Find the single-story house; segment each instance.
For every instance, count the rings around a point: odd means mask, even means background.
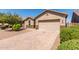
[[[66,22],[67,14],[62,12],[59,12],[51,10],[46,10],[40,14],[33,19],[34,18],[28,17],[26,22],[25,20],[25,22],[26,24],[24,25],[31,25],[29,24],[34,25],[35,28],[42,29],[52,30],[56,30],[56,29],[61,27],[59,26],[65,26],[66,24]]]
[[[34,18],[34,23],[36,28],[42,29],[55,30],[61,26],[65,26],[66,24],[66,22],[67,14],[65,13],[54,11],[49,10],[45,10],[45,11]]]

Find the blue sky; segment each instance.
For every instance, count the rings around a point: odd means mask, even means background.
[[[44,9],[0,9],[0,12],[5,13],[10,13],[14,14],[14,13],[19,15],[23,17],[21,18],[25,18],[29,16],[35,17],[36,16],[44,11]],[[61,12],[66,12],[68,14],[67,21],[69,21],[70,23],[72,16],[73,10],[71,9],[51,9],[54,10]]]

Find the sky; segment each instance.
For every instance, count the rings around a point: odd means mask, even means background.
[[[35,17],[44,11],[44,9],[0,9],[0,12],[3,13],[9,13],[16,14],[20,15],[23,19],[29,16]],[[55,10],[59,12],[64,12],[68,14],[67,21],[68,22],[70,22],[72,17],[73,9],[52,9],[50,10]]]

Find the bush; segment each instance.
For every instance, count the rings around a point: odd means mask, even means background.
[[[61,42],[60,40],[61,43],[68,40],[71,40],[71,33],[72,31],[68,28],[63,28],[62,30],[61,28],[60,36]]]
[[[60,33],[60,40],[61,38],[60,43],[61,43],[59,47],[57,48],[60,50],[79,50],[79,25],[75,25],[77,26],[66,27],[68,28],[64,27],[62,27]]]
[[[60,40],[61,43],[69,40],[75,39],[79,39],[79,29],[75,28],[70,28],[72,27],[68,28],[62,28],[60,33],[60,37],[61,41]]]
[[[72,40],[66,41],[62,43],[61,43],[59,47],[57,48],[60,50],[79,50],[79,40],[74,40],[76,39]]]
[[[12,30],[16,31],[20,30],[21,26],[21,24],[15,24],[12,26]]]
[[[74,30],[71,34],[71,39],[79,39],[79,30]]]

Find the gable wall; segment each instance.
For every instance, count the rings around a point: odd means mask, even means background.
[[[24,25],[29,25],[29,20],[30,20],[31,25],[34,25],[34,21],[30,19],[29,18],[28,20],[24,22],[26,24]]]
[[[48,20],[53,19],[60,19],[60,25],[65,25],[65,17],[56,15],[51,13],[46,13],[40,16],[40,17],[36,19],[36,25],[38,25],[38,20],[47,20],[50,19]]]

